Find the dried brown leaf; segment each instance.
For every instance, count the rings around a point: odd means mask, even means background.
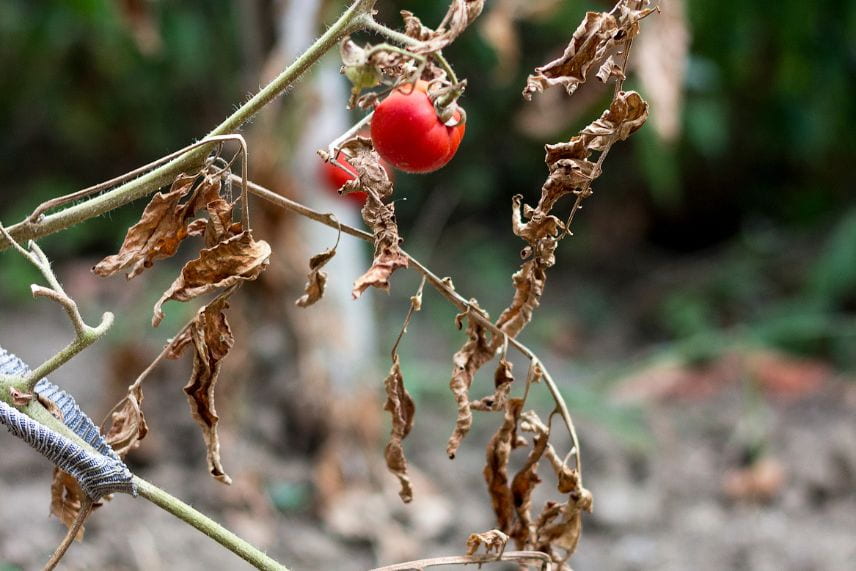
[[[310,270],[305,288],[305,294],[295,301],[295,304],[300,307],[307,307],[315,303],[323,297],[327,280],[327,274],[320,269],[335,256],[337,248],[333,247],[311,257],[309,262]]]
[[[421,45],[414,46],[409,48],[413,53],[422,54],[431,53],[441,50],[454,41],[482,12],[484,5],[484,0],[452,0],[444,19],[435,31],[423,25],[420,20],[407,10],[401,12],[405,25],[405,33],[410,36],[421,41]]]
[[[512,276],[515,292],[512,302],[502,313],[496,323],[508,337],[514,337],[531,321],[534,311],[540,304],[540,300],[546,279],[546,266],[537,257],[524,263],[518,271]]]
[[[70,529],[73,525],[81,509],[85,494],[74,477],[58,468],[54,468],[50,490],[51,498],[50,513],[59,519]],[[82,541],[85,533],[85,529],[82,525],[74,539]]]
[[[648,104],[636,91],[620,91],[600,117],[585,128],[580,133],[586,140],[586,145],[590,150],[603,151],[615,141],[626,139],[644,124],[648,116]]]
[[[142,386],[133,384],[129,389],[128,394],[123,400],[120,407],[111,414],[111,425],[105,436],[105,440],[122,459],[131,451],[138,446],[140,441],[147,435],[148,427],[141,406],[143,399]]]
[[[375,249],[372,265],[354,284],[352,295],[356,300],[368,287],[375,287],[388,292],[390,276],[396,269],[408,267],[408,260],[400,248],[401,239],[399,235],[393,204],[384,204],[383,199],[387,198],[393,193],[393,186],[386,171],[380,163],[380,157],[374,150],[369,139],[357,137],[346,142],[342,148],[349,156],[348,160],[358,172],[357,177],[347,182],[342,189],[344,193],[358,191],[366,192],[369,197],[362,210],[363,219],[373,232]]]
[[[471,402],[470,406],[473,410],[486,411],[497,411],[505,409],[508,396],[514,379],[512,373],[513,364],[503,357],[500,360],[495,371],[494,378],[495,389],[492,395],[484,397],[480,400]]]
[[[201,250],[198,258],[190,261],[183,267],[179,276],[155,304],[152,325],[157,326],[163,318],[162,305],[168,300],[186,301],[217,289],[226,288],[244,281],[254,280],[268,267],[271,249],[268,243],[262,240],[257,241],[253,239],[251,231],[245,231],[222,242],[213,247]]]
[[[495,529],[480,533],[471,533],[466,542],[467,547],[466,556],[473,556],[480,546],[485,546],[485,555],[489,555],[492,550],[497,555],[501,554],[504,550],[509,538],[508,535],[499,530]]]
[[[234,338],[224,312],[228,305],[228,298],[222,297],[199,310],[190,328],[190,334],[195,351],[191,376],[184,388],[193,418],[201,428],[206,445],[209,473],[216,479],[227,484],[231,483],[231,479],[223,469],[220,458],[220,448],[217,427],[219,421],[214,402],[214,392],[222,362],[234,344]]]
[[[404,503],[409,503],[413,497],[413,492],[411,482],[407,472],[407,462],[403,449],[403,439],[407,437],[413,426],[415,411],[415,406],[413,400],[405,388],[398,357],[394,355],[391,369],[384,383],[387,397],[384,409],[390,412],[392,420],[390,439],[385,448],[385,458],[388,469],[399,479],[401,487],[399,494]]]
[[[461,441],[470,430],[472,423],[472,415],[468,392],[477,371],[494,356],[495,348],[488,340],[486,336],[487,331],[477,320],[468,319],[467,333],[468,339],[460,349],[453,355],[453,366],[452,377],[449,385],[455,397],[458,409],[455,428],[447,443],[447,453],[450,458],[454,458]],[[476,300],[470,300],[470,311],[478,311],[487,318],[486,313],[479,308]],[[467,316],[469,312],[456,316],[456,323],[460,324],[463,317]]]
[[[596,75],[601,82],[606,83],[609,79],[614,78],[621,80],[626,79],[621,65],[616,62],[614,55],[610,55],[600,66]]]
[[[603,12],[588,12],[574,33],[572,39],[561,56],[545,65],[535,68],[535,73],[529,76],[523,94],[527,100],[531,99],[533,94],[557,85],[563,86],[569,94],[573,94],[581,84],[586,81],[586,74],[591,66],[604,59],[610,50],[638,34],[638,21],[653,11],[647,7],[648,0],[620,0],[615,9],[609,13]]]
[[[142,213],[140,221],[130,228],[118,253],[105,258],[93,267],[93,272],[105,278],[130,266],[129,280],[151,266],[157,260],[167,258],[174,255],[183,239],[187,236],[186,222],[183,211],[179,206],[180,201],[190,192],[194,183],[194,177],[179,176],[169,191],[155,194]]]
[[[567,560],[574,552],[579,542],[582,530],[582,511],[591,512],[592,506],[592,497],[589,491],[584,488],[580,488],[579,492],[571,495],[568,501],[564,503],[547,502],[535,525],[537,532],[535,549],[551,554],[555,561],[561,563]],[[556,554],[555,548],[560,548],[566,552],[562,555]]]
[[[511,450],[517,445],[517,425],[524,402],[522,398],[512,398],[507,401],[504,420],[488,444],[486,450],[486,464],[483,472],[494,511],[496,515],[498,529],[507,533],[511,531],[514,515],[514,505],[508,477],[508,462]]]
[[[517,517],[517,523],[511,532],[521,550],[530,547],[534,544],[535,531],[531,524],[531,496],[534,489],[542,480],[537,473],[537,467],[548,445],[550,431],[548,427],[542,423],[534,411],[528,411],[521,414],[520,430],[534,433],[535,437],[532,447],[525,463],[513,478],[511,486],[511,491]]]

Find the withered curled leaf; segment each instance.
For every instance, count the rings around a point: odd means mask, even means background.
[[[142,387],[138,383],[129,387],[128,393],[119,406],[111,415],[111,425],[105,436],[105,440],[116,452],[123,459],[130,451],[138,446],[140,441],[147,435],[148,427],[141,406],[143,399]]]
[[[644,124],[648,116],[648,104],[636,91],[620,91],[612,101],[608,109],[604,111],[600,118],[594,121],[580,132],[590,150],[602,151],[612,142],[626,139]]]
[[[205,221],[190,221],[196,212],[207,208],[210,220],[206,227],[211,225],[216,217],[231,219],[233,205],[220,198],[222,182],[228,174],[221,171],[209,172],[214,167],[208,167],[197,175],[179,175],[168,192],[155,194],[144,210],[139,222],[130,228],[118,253],[107,257],[93,267],[93,272],[105,278],[123,269],[131,268],[126,277],[131,279],[153,265],[155,261],[173,256],[184,239],[201,233]],[[210,246],[209,232],[206,230],[206,243]]]
[[[556,562],[562,563],[568,559],[575,551],[580,539],[582,530],[582,511],[591,512],[592,506],[592,497],[589,491],[584,488],[580,488],[578,493],[572,495],[566,503],[559,503],[548,501],[538,518],[535,525],[536,531],[536,542],[534,548],[549,553]],[[556,548],[564,550],[564,554],[556,554]]]
[[[369,139],[357,137],[346,142],[341,149],[348,151],[349,161],[357,171],[357,177],[347,182],[341,191],[346,193],[359,190],[367,193],[368,198],[362,210],[363,219],[373,232],[375,250],[372,264],[368,270],[354,282],[352,297],[357,300],[368,287],[375,287],[388,292],[390,276],[396,269],[408,267],[408,260],[400,248],[401,239],[399,235],[393,204],[386,204],[382,201],[393,193],[393,186],[386,171],[380,164],[380,157],[374,150]]]
[[[184,388],[192,416],[201,429],[207,450],[207,458],[209,473],[216,479],[227,484],[231,483],[231,479],[223,469],[220,458],[220,446],[217,427],[219,421],[214,402],[214,392],[222,362],[234,344],[234,338],[224,312],[228,305],[228,297],[221,297],[199,310],[186,335],[181,336],[172,342],[170,356],[177,355],[187,346],[193,345],[193,368],[190,378]]]
[[[511,491],[517,517],[517,521],[512,533],[518,545],[522,549],[532,545],[535,531],[531,524],[531,497],[536,485],[542,481],[537,472],[538,464],[548,446],[550,431],[548,427],[542,423],[534,411],[527,411],[521,414],[520,430],[534,433],[535,437],[533,444],[526,461],[519,471],[514,476],[511,486]]]
[[[498,528],[507,533],[511,531],[514,515],[514,505],[508,477],[508,463],[511,451],[517,444],[517,425],[524,402],[522,398],[513,398],[506,401],[504,421],[489,442],[486,449],[486,463],[483,472],[497,521]]]
[[[503,312],[498,319],[496,324],[506,334],[510,337],[515,337],[531,320],[535,309],[539,306],[546,279],[546,264],[541,263],[538,257],[525,262],[518,271],[513,274],[512,278],[515,289],[514,297],[511,303]]]
[[[182,241],[187,236],[185,212],[179,206],[180,201],[190,192],[194,182],[193,177],[179,176],[169,191],[156,193],[144,210],[139,221],[128,229],[124,241],[117,254],[106,257],[93,267],[93,272],[104,278],[129,267],[128,279],[135,277],[153,264],[157,260],[167,258],[174,255]]]
[[[412,398],[405,388],[397,353],[393,358],[393,363],[389,373],[384,383],[387,399],[383,409],[390,412],[392,420],[390,439],[385,448],[385,456],[387,467],[399,480],[401,487],[399,494],[401,498],[406,504],[412,500],[413,494],[411,482],[407,472],[407,462],[403,449],[403,442],[413,427],[415,411],[415,406]]]
[[[601,82],[606,83],[611,78],[616,78],[620,80],[626,79],[621,65],[616,62],[614,55],[610,55],[600,66],[596,75]]]
[[[550,87],[560,85],[564,87],[568,94],[573,94],[581,84],[585,82],[589,68],[604,59],[610,51],[620,43],[624,43],[638,34],[638,21],[651,13],[653,9],[647,8],[648,0],[620,0],[612,12],[588,12],[574,33],[562,56],[544,65],[535,68],[535,73],[529,76],[522,96],[529,101],[534,93],[541,92]]]
[[[59,519],[68,529],[72,527],[82,507],[85,494],[76,479],[66,472],[54,467],[50,490],[51,498],[50,513]],[[75,537],[75,541],[82,541],[85,529],[82,525]],[[99,501],[94,505],[100,505]]]
[[[315,303],[323,297],[327,281],[327,274],[320,269],[336,255],[336,247],[324,251],[311,257],[309,261],[310,270],[305,287],[305,294],[295,301],[295,305],[305,308]]]
[[[468,318],[467,333],[468,339],[458,351],[454,354],[452,375],[449,386],[456,400],[458,410],[455,427],[447,443],[447,453],[450,458],[454,458],[459,445],[472,426],[472,415],[468,392],[474,378],[480,367],[493,358],[496,348],[491,344],[486,336],[487,330],[476,319]],[[486,313],[479,308],[476,300],[470,300],[470,307],[468,312],[461,314],[456,317],[457,324],[465,316],[469,317],[469,311],[477,311],[486,317]]]
[[[509,538],[508,535],[499,530],[495,529],[480,533],[471,533],[466,542],[467,547],[466,556],[473,556],[480,546],[484,546],[486,555],[492,551],[497,554],[501,554],[504,550]]]
[[[217,289],[226,288],[241,282],[254,280],[268,267],[271,249],[268,243],[262,240],[257,241],[253,239],[251,231],[245,231],[223,241],[212,247],[201,250],[198,258],[190,261],[183,267],[179,276],[155,304],[152,325],[157,326],[163,318],[162,305],[168,300],[186,301]]]
[[[413,53],[422,54],[431,53],[441,50],[454,41],[482,12],[484,5],[484,0],[452,0],[444,19],[435,31],[424,26],[418,18],[408,11],[401,11],[405,24],[405,33],[410,36],[421,41],[421,45],[413,46],[409,48]]]
[[[505,409],[508,396],[514,379],[512,375],[513,364],[504,357],[500,359],[495,371],[494,378],[494,393],[476,401],[472,401],[470,405],[473,410],[486,411],[497,411]]]

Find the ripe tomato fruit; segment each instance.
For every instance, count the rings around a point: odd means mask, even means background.
[[[329,162],[322,162],[322,176],[328,185],[327,188],[338,195],[338,189],[342,187],[348,181],[356,178],[357,171],[347,160],[343,154],[339,153],[337,159],[351,174],[350,175],[335,165]],[[345,198],[361,206],[367,201],[367,195],[365,192],[355,192],[344,195]]]
[[[428,82],[420,81],[415,85],[409,84],[397,88],[376,107],[371,123],[371,136],[375,149],[381,157],[400,170],[413,173],[427,173],[438,169],[448,163],[456,152],[465,132],[465,123],[461,122],[452,127],[446,126],[438,117],[433,104],[427,93]],[[461,112],[457,109],[452,116],[455,121],[462,121]]]

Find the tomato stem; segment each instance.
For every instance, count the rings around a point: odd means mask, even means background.
[[[383,36],[402,45],[411,47],[419,45],[421,42],[407,35],[392,29],[385,25],[378,22],[370,15],[363,16],[363,27],[368,30]],[[452,67],[443,55],[441,51],[437,51],[430,54],[447,74],[452,83],[458,83],[458,79]]]

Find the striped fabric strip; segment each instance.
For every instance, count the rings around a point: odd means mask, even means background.
[[[92,453],[75,442],[53,431],[0,400],[0,423],[5,424],[12,434],[23,440],[61,469],[72,475],[80,484],[84,492],[91,498],[95,500],[105,495],[116,492],[136,495],[136,489],[129,470],[103,438],[98,429],[85,413],[81,411],[71,395],[42,378],[35,386],[37,394],[54,402],[63,414],[63,421],[68,427],[96,450],[99,454]],[[14,355],[0,348],[0,374],[22,376],[30,372],[29,367]]]

